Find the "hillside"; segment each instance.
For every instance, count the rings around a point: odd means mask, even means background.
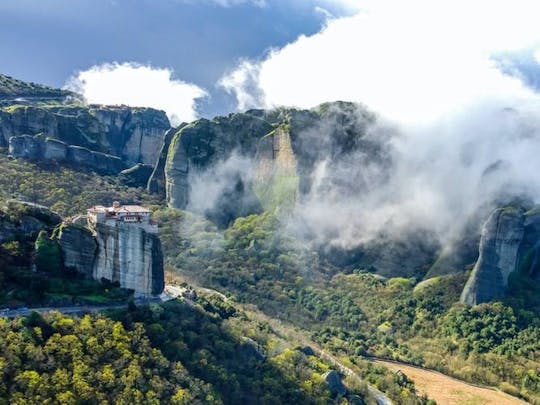
[[[54,100],[61,101],[69,96],[76,96],[71,92],[66,90],[62,90],[34,83],[25,82],[6,75],[0,74],[0,103],[3,101],[13,101],[18,98],[38,101],[47,100]]]

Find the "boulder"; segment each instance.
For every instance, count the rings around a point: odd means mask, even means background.
[[[38,160],[41,156],[40,147],[40,143],[34,136],[28,135],[20,135],[16,136],[11,136],[9,139],[9,154],[17,158],[29,160]]]
[[[365,405],[365,402],[360,396],[356,395],[349,395],[347,398],[347,403],[350,405]]]
[[[130,168],[124,170],[120,172],[119,177],[121,182],[127,186],[134,187],[146,187],[149,179],[154,169],[152,166],[139,163],[134,166]]]
[[[334,395],[343,396],[347,394],[347,389],[343,383],[340,374],[334,370],[330,370],[323,375],[323,378],[327,385],[330,392]]]
[[[305,355],[308,356],[314,356],[315,354],[314,350],[309,346],[304,346],[297,349]]]
[[[242,343],[238,349],[238,354],[246,361],[254,360],[258,362],[265,361],[267,356],[262,346],[258,343],[252,339],[247,337],[242,337]]]

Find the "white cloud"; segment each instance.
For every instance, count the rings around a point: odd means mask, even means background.
[[[113,63],[93,66],[86,70],[79,72],[67,81],[66,87],[83,95],[87,102],[91,103],[116,105],[123,104],[131,106],[151,107],[165,111],[174,126],[184,121],[191,121],[197,117],[196,106],[196,100],[207,96],[206,91],[196,85],[172,78],[172,69],[160,68],[132,63]]]
[[[540,49],[539,49],[534,53],[534,57],[538,64],[540,64]]]
[[[293,105],[303,107],[311,107],[325,101],[340,100],[361,101],[373,109],[395,119],[413,121],[437,118],[464,108],[467,103],[481,99],[505,98],[521,99],[530,97],[530,93],[519,80],[502,74],[489,57],[496,52],[516,50],[540,44],[540,33],[537,22],[540,4],[532,0],[502,1],[477,0],[473,2],[461,0],[451,1],[415,0],[405,1],[363,1],[364,9],[351,17],[330,20],[322,31],[310,37],[302,36],[284,48],[272,50],[261,63],[243,61],[236,70],[221,80],[225,88],[237,96],[240,108],[245,106],[245,100],[258,101],[261,106]],[[254,83],[259,87],[254,97]]]

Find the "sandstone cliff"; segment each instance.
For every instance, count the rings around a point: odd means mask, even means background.
[[[164,148],[160,160],[167,159],[162,169],[157,165],[148,186],[159,192],[164,179],[167,202],[170,207],[191,210],[201,213],[219,225],[226,225],[238,217],[258,212],[262,209],[287,213],[308,198],[315,199],[320,195],[343,201],[352,195],[360,195],[372,190],[374,181],[382,181],[393,170],[388,142],[392,130],[377,121],[377,117],[359,104],[337,102],[324,104],[311,110],[284,109],[266,110],[252,110],[210,120],[202,119],[181,128],[174,134],[168,148]],[[398,240],[391,235],[383,235],[374,242],[335,253],[336,249],[327,245],[317,246],[327,260],[341,267],[370,269],[386,276],[424,277],[433,262],[439,247],[431,236],[413,228]],[[316,179],[315,173],[322,164],[328,175],[322,182]],[[307,225],[306,239],[319,231]],[[380,176],[374,180],[373,172]]]
[[[97,244],[97,251],[94,260],[92,274],[95,279],[99,280],[103,278],[113,282],[118,282],[122,288],[132,289],[138,294],[146,296],[160,294],[164,287],[163,257],[159,235],[147,232],[142,228],[131,224],[119,223],[115,226],[98,223],[92,230]]]
[[[18,153],[17,157],[33,159],[54,159],[82,164],[94,168],[103,161],[105,156],[111,156],[122,162],[122,167],[116,173],[124,168],[138,163],[154,165],[159,155],[165,132],[171,127],[164,112],[148,108],[138,108],[107,106],[92,106],[52,105],[12,105],[0,109],[0,146],[8,146],[14,150],[20,149],[22,144],[26,145],[26,153]],[[32,144],[31,138],[41,133],[47,141],[37,146]],[[80,153],[79,147],[92,153]],[[41,154],[37,149],[41,148]]]
[[[519,255],[520,249],[525,233],[525,212],[523,208],[509,207],[495,210],[490,216],[483,227],[479,250],[479,256],[471,275],[465,286],[461,298],[462,302],[471,305],[487,302],[502,296],[505,292],[508,285],[509,276],[517,269],[520,260]]]
[[[62,225],[59,230],[57,237],[61,252],[64,267],[75,271],[87,277],[93,277],[94,265],[96,261],[97,249],[97,243],[90,230],[83,226],[79,225]]]
[[[118,157],[94,151],[83,147],[70,145],[58,140],[42,136],[44,135],[40,134],[35,136],[26,135],[12,136],[9,140],[9,153],[14,157],[34,161],[46,161],[51,160],[73,164],[78,166],[82,165],[90,168],[101,174],[110,175],[117,174],[125,168],[124,162]]]
[[[311,110],[282,109],[270,110],[252,110],[210,120],[202,119],[185,126],[176,132],[167,151],[167,159],[163,169],[164,173],[167,202],[171,207],[183,209],[191,205],[194,185],[200,177],[219,165],[226,166],[230,158],[241,157],[246,162],[237,173],[226,172],[230,177],[239,178],[247,195],[253,186],[258,187],[255,191],[263,206],[270,206],[276,192],[280,193],[284,188],[276,185],[276,181],[286,176],[287,190],[304,194],[310,191],[314,166],[324,160],[330,158],[330,165],[351,156],[360,151],[364,151],[366,160],[383,162],[384,158],[384,137],[376,139],[369,136],[369,129],[376,124],[376,117],[358,104],[337,102],[325,104]],[[224,187],[221,191],[222,195],[229,193],[231,188]],[[161,177],[157,167],[152,177]],[[359,181],[358,188],[366,186]],[[297,182],[297,188],[290,185]]]
[[[56,226],[61,223],[62,219],[59,215],[51,211],[46,207],[27,202],[14,200],[8,200],[4,207],[0,209],[0,243],[20,240],[18,241],[29,240],[34,241],[40,231],[45,230],[51,230]]]

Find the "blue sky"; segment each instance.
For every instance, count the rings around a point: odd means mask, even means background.
[[[0,0],[0,72],[22,79],[59,87],[68,83],[93,103],[153,106],[165,110],[175,123],[254,107],[295,106],[308,108],[324,101],[342,100],[363,102],[375,110],[395,118],[413,117],[425,119],[426,114],[443,115],[467,101],[505,89],[514,95],[521,84],[508,80],[508,76],[519,77],[524,84],[537,90],[540,86],[540,34],[536,18],[540,7],[536,0],[478,0],[473,3],[463,0],[449,2],[442,0],[248,0]]]
[[[215,84],[223,74],[233,69],[240,58],[261,59],[270,47],[280,47],[295,40],[301,34],[311,35],[320,30],[325,21],[324,14],[316,8],[323,7],[337,17],[347,14],[346,8],[338,2],[309,0],[302,1],[270,0],[261,6],[250,1],[226,0],[10,0],[2,0],[0,7],[0,72],[25,80],[61,87],[72,74],[95,65],[116,62],[133,62],[172,69],[175,77],[202,87],[211,95],[201,102],[200,112],[205,115],[231,110],[234,100]]]

